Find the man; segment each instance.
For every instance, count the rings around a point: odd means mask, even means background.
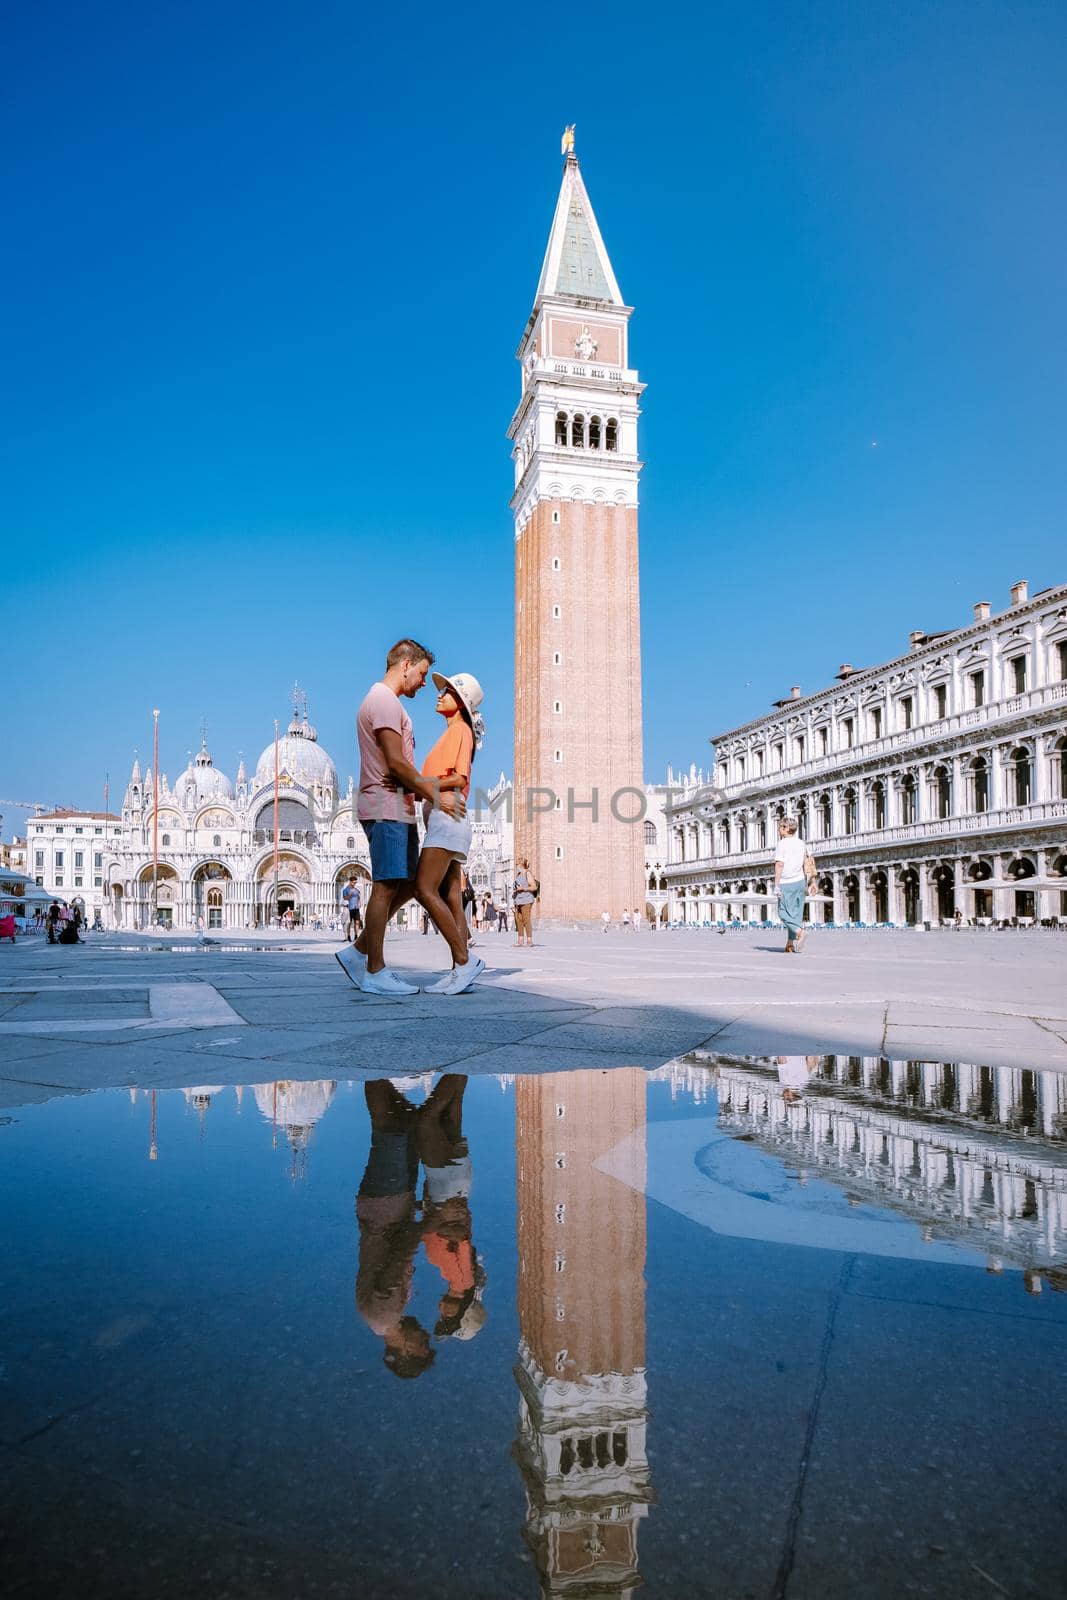
[[[359,1228],[359,1258],[355,1290],[356,1308],[368,1328],[382,1339],[384,1364],[400,1379],[414,1379],[430,1366],[435,1357],[428,1332],[406,1309],[412,1293],[415,1258],[423,1229],[416,1215],[416,1192],[419,1164],[416,1136],[418,1112],[387,1079],[365,1084],[364,1092],[371,1123],[371,1149],[356,1201],[356,1216]]]
[[[815,875],[815,867],[805,842],[799,838],[797,821],[783,817],[778,823],[779,841],[775,857],[775,891],[778,897],[778,914],[787,931],[785,953],[798,954],[804,942],[803,916],[806,888]]]
[[[342,892],[342,898],[347,908],[349,923],[346,935],[346,942],[350,939],[354,943],[362,929],[361,902],[361,895],[355,875],[352,874]]]
[[[413,639],[400,639],[387,654],[385,675],[368,692],[357,713],[360,772],[357,813],[368,840],[372,872],[372,886],[363,929],[351,949],[335,953],[347,976],[365,992],[395,997],[418,993],[420,989],[384,967],[384,937],[389,922],[414,895],[419,849],[414,804],[415,796],[460,819],[465,814],[465,801],[460,789],[441,792],[435,780],[421,776],[414,763],[415,742],[411,720],[401,704],[401,698],[413,698],[423,687],[434,659],[432,652]],[[455,968],[462,967],[468,988],[485,966],[478,958],[467,961],[464,943],[449,916],[448,922],[433,920],[450,948]],[[462,992],[453,984],[450,994]]]

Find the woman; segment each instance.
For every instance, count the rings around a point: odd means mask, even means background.
[[[532,909],[539,886],[531,874],[529,860],[524,858],[520,861],[513,888],[513,903],[516,921],[517,939],[517,947],[522,947],[524,943],[532,947]]]
[[[465,818],[456,818],[425,801],[424,810],[425,832],[416,875],[416,897],[449,943],[453,959],[453,969],[426,991],[452,995],[464,992],[484,969],[484,961],[469,956],[469,932],[465,913],[463,871],[472,839],[471,823]],[[474,752],[484,736],[484,725],[478,709],[484,697],[480,684],[472,675],[460,673],[449,678],[435,671],[432,678],[439,692],[436,710],[445,718],[446,728],[426,758],[421,774],[436,781],[439,793],[460,789],[467,799]]]

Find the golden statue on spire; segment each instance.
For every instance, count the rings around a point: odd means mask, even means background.
[[[574,155],[575,138],[575,124],[565,126],[561,141],[561,154],[565,156],[569,157]]]

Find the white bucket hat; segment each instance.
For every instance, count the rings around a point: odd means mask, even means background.
[[[484,698],[484,692],[478,680],[472,674],[460,673],[449,677],[435,671],[432,675],[432,681],[439,691],[450,691],[464,707],[470,716],[474,732],[476,746],[480,746],[485,732],[485,724],[478,710]]]

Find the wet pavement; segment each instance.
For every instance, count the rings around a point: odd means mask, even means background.
[[[6,1240],[0,1270],[0,1473],[5,1511],[0,1580],[11,1596],[254,1597],[631,1595],[753,1597],[1061,1595],[1065,1584],[1062,1392],[1067,1340],[1067,1075],[1026,1057],[982,1063],[861,1054],[691,1049],[661,1066],[630,1054],[648,1029],[621,1016],[614,1055],[566,1034],[552,1061],[541,1037],[535,1070],[491,1071],[501,1041],[479,1040],[477,1073],[341,1071],[345,1042],[324,1028],[333,1073],[226,1053],[227,1027],[157,1037],[157,1085],[81,1092],[44,1080],[67,1065],[72,1043],[25,1033],[6,1040],[0,1174]],[[143,1028],[142,994],[133,983],[111,990],[119,1021]],[[86,1033],[95,1060],[137,1048],[121,1042]],[[168,1041],[184,1083],[162,1087]],[[530,1029],[527,995],[509,1013]],[[248,1017],[242,1036],[277,1031]]]

